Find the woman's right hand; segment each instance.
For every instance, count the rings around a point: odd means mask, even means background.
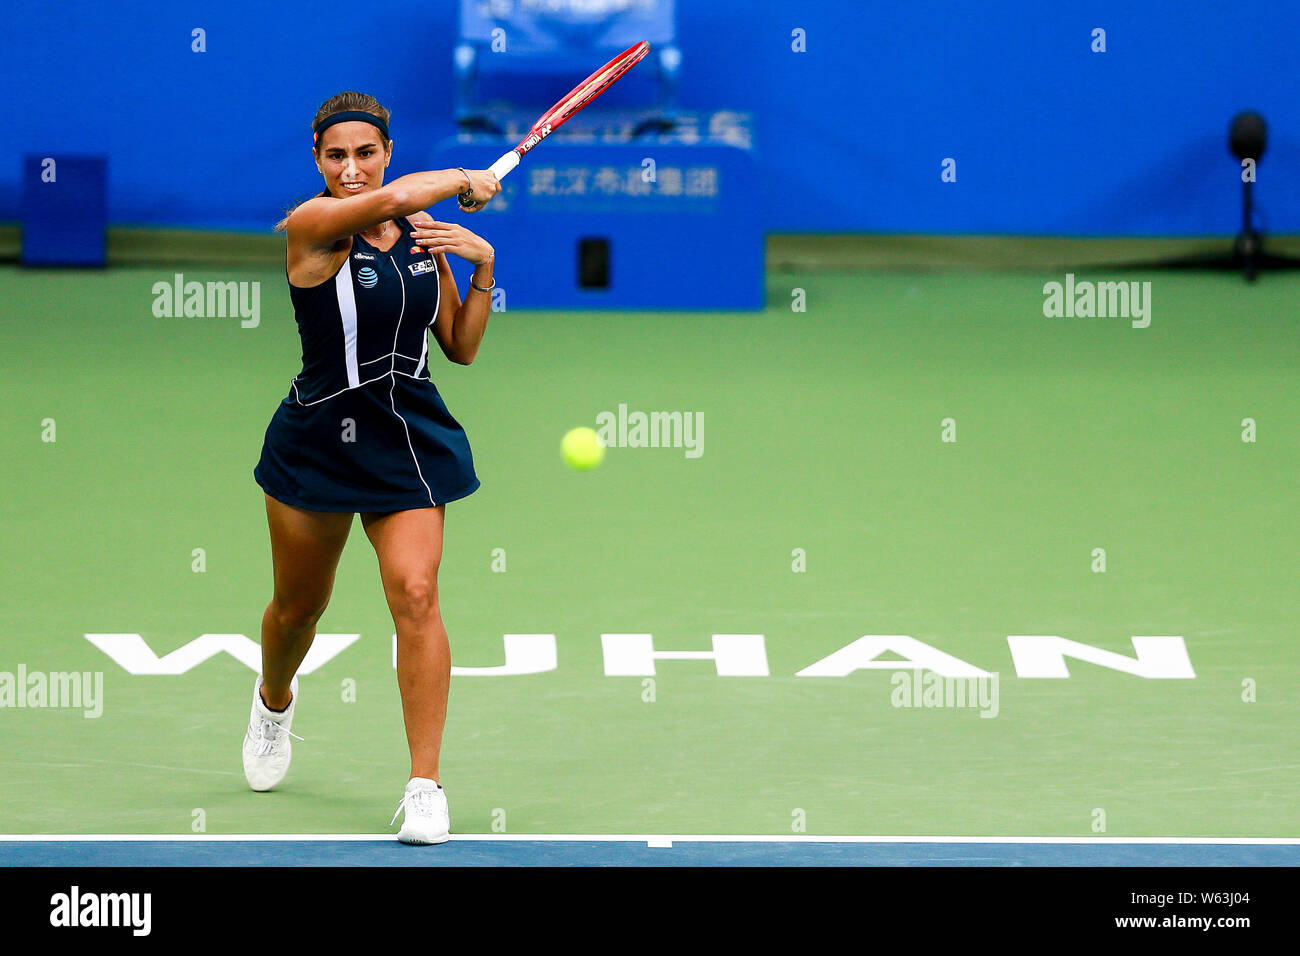
[[[469,190],[471,196],[467,197],[463,194],[458,198],[461,209],[467,212],[475,212],[483,208],[490,199],[497,195],[501,189],[500,183],[496,176],[489,170],[465,170],[473,186]],[[466,205],[466,198],[473,198],[473,203]]]

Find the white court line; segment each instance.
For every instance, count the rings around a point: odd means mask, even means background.
[[[942,844],[1153,845],[1300,845],[1300,838],[1129,837],[959,836],[882,836],[793,834],[787,835],[687,835],[665,834],[527,834],[457,833],[452,835],[452,841],[519,842],[611,842],[644,843],[658,847],[691,842],[724,843]],[[375,834],[42,834],[0,835],[0,842],[346,842],[393,841],[395,833]]]

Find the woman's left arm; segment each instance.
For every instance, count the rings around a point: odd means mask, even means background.
[[[493,287],[494,250],[485,240],[459,225],[413,216],[411,222],[414,229],[412,235],[417,247],[432,254],[437,264],[441,293],[438,313],[433,328],[435,338],[448,359],[458,364],[469,365],[476,356],[484,334],[491,309],[491,292],[481,291]],[[469,288],[463,301],[446,256],[449,252],[470,262],[475,267]]]

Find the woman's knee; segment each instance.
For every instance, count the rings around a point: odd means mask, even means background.
[[[279,630],[283,632],[297,632],[312,629],[323,615],[329,599],[313,602],[304,602],[300,600],[288,599],[277,596],[271,602],[268,613]]]
[[[423,622],[438,612],[438,596],[436,575],[415,573],[402,577],[389,588],[387,599],[394,617]]]

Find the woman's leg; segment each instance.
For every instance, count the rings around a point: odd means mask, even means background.
[[[363,527],[376,552],[385,594],[396,627],[398,680],[411,759],[411,776],[439,780],[439,757],[447,707],[451,665],[448,638],[440,615],[437,575],[442,552],[444,507],[400,511],[384,515],[362,514]]]
[[[273,596],[265,611],[262,624],[263,700],[268,707],[280,711],[289,705],[291,680],[309,650],[316,633],[315,626],[328,604],[338,563],[353,520],[353,514],[312,512],[297,508],[266,496],[266,506],[271,539],[274,585]]]

